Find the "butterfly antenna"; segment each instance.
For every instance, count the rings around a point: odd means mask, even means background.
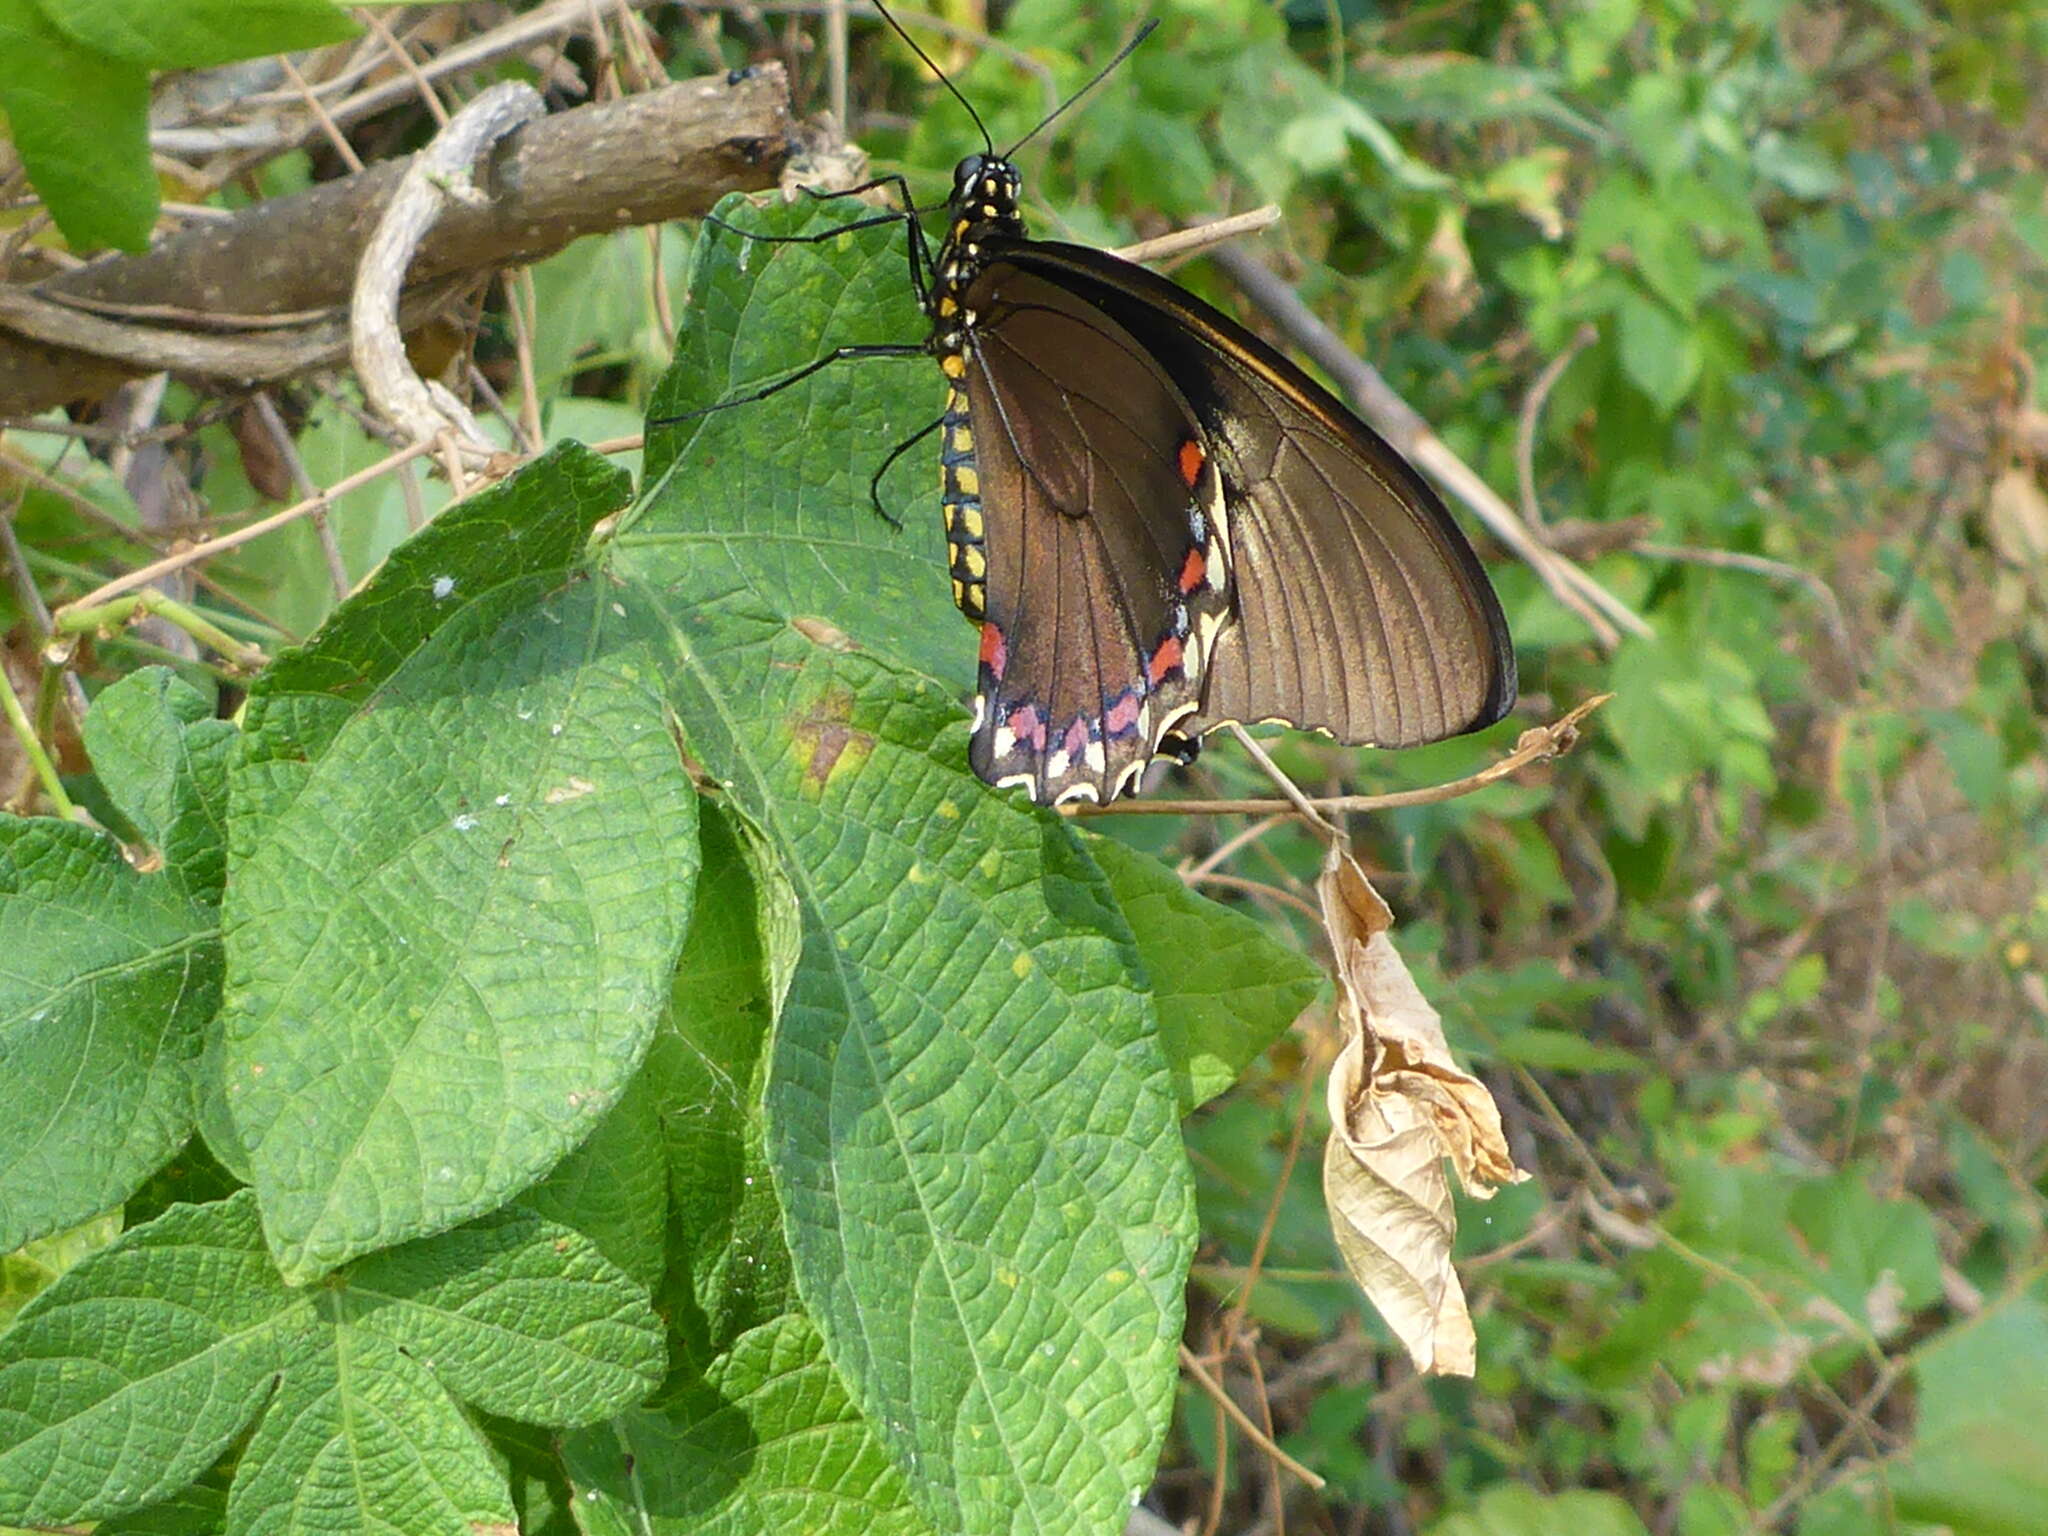
[[[995,152],[988,130],[976,111],[946,74],[920,46],[879,0],[874,0],[875,8],[887,23],[954,97],[967,112],[983,139],[988,155],[993,157]]]
[[[1122,63],[1149,37],[1159,24],[1158,18],[1153,18],[1144,24],[1106,65],[1101,68],[1092,78],[1057,107],[1005,152],[1004,159],[1008,159],[1098,85]]]

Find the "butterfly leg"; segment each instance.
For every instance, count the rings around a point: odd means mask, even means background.
[[[752,392],[673,416],[649,419],[649,427],[672,425],[735,407],[759,402],[801,382],[836,362],[853,359],[924,356],[927,350],[920,344],[892,343],[845,345],[777,380]]]
[[[889,469],[903,454],[937,430],[947,419],[942,415],[892,449],[871,477],[870,486],[870,499],[875,512],[896,531],[902,531],[902,522],[886,510],[879,493],[880,484]]]
[[[752,232],[708,213],[702,220],[752,242],[774,244],[815,244],[833,240],[851,232],[897,223],[907,226],[908,236],[906,243],[910,277],[921,307],[928,305],[929,275],[933,262],[923,228],[918,221],[919,210],[912,199],[906,179],[899,173],[891,173],[839,191],[820,192],[806,186],[799,189],[816,202],[832,201],[884,186],[894,187],[904,207],[853,221],[829,230],[800,235],[765,235]]]

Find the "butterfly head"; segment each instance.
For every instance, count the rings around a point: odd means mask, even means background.
[[[996,154],[969,154],[956,165],[950,203],[954,230],[959,235],[990,232],[1023,235],[1023,226],[1019,208],[1022,180],[1011,160]]]

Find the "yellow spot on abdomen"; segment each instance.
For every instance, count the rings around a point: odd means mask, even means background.
[[[980,494],[977,469],[962,466],[956,472],[956,485],[961,494],[972,496]]]
[[[957,379],[963,377],[966,370],[966,360],[961,354],[953,353],[941,357],[940,364],[942,371],[948,378]]]

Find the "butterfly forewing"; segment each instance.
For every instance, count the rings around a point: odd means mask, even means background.
[[[1198,710],[1206,649],[1228,610],[1227,571],[1212,518],[1203,509],[1220,491],[1197,412],[1147,348],[1094,307],[1054,284],[1000,260],[984,264],[964,296],[971,334],[965,380],[987,554],[981,684],[971,765],[990,782],[1024,784],[1037,799],[1108,798],[1132,786],[1165,732]]]
[[[1200,711],[1179,728],[1191,738],[1228,720],[1277,719],[1355,743],[1408,746],[1479,728],[1503,716],[1515,697],[1515,663],[1505,621],[1484,571],[1438,497],[1395,451],[1290,363],[1227,318],[1168,281],[1099,251],[1049,242],[1026,242],[1002,256],[1072,295],[1137,343],[1180,388],[1201,425],[1204,446],[1221,467],[1232,587],[1231,613],[1209,657]]]

